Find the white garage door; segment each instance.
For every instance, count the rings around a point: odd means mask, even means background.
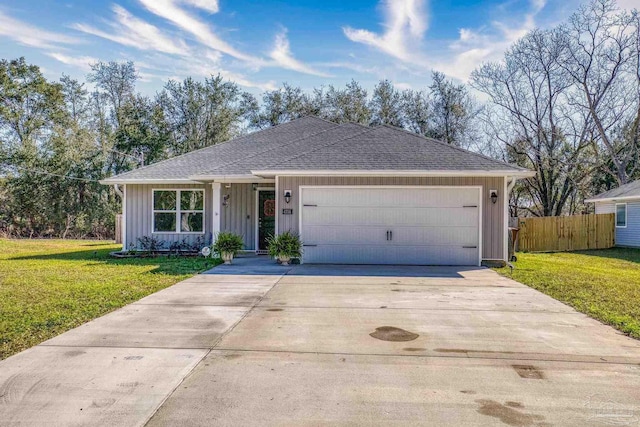
[[[480,211],[480,189],[475,187],[301,187],[301,235],[304,245],[303,263],[368,264],[453,265],[478,265],[480,245],[479,233]]]

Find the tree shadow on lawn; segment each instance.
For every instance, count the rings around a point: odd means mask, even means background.
[[[220,263],[220,261],[212,258],[205,258],[201,256],[155,256],[135,258],[114,258],[109,254],[115,250],[111,248],[45,254],[22,256],[18,256],[6,259],[6,261],[36,260],[51,261],[85,261],[97,265],[149,266],[155,266],[156,268],[148,272],[155,274],[182,275],[189,274],[196,274],[214,267]],[[104,246],[101,244],[89,244],[85,246]],[[111,246],[114,244],[104,244]]]

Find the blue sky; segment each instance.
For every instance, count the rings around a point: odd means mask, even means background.
[[[48,78],[58,78],[63,72],[79,78],[85,75],[92,61],[134,60],[140,72],[139,90],[152,95],[167,79],[191,76],[199,79],[217,72],[255,93],[278,86],[284,81],[309,89],[315,86],[332,84],[340,86],[354,78],[370,89],[381,78],[388,78],[401,87],[421,88],[428,84],[431,70],[437,69],[458,80],[465,81],[473,69],[483,61],[499,60],[509,44],[536,26],[548,27],[566,18],[580,4],[579,0],[430,1],[418,0],[346,1],[325,0],[319,1],[139,0],[85,1],[5,0],[0,4],[0,58],[26,57],[28,61],[40,65]],[[638,0],[619,0],[620,7],[630,7]]]

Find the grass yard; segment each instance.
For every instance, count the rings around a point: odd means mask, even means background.
[[[202,258],[156,258],[116,259],[109,257],[108,253],[122,247],[101,241],[48,240],[12,240],[0,239],[0,360],[84,323],[214,266],[217,260]]]
[[[544,293],[573,307],[577,310],[614,327],[632,337],[640,339],[640,249],[632,249],[614,248],[606,250],[581,251],[568,253],[518,253],[512,278]],[[508,267],[495,270],[504,276],[511,277]]]

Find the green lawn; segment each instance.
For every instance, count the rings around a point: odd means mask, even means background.
[[[122,247],[101,241],[45,240],[12,240],[0,239],[0,359],[2,359],[166,287],[215,265],[217,260],[201,258],[164,258],[116,259],[109,257],[108,253]]]
[[[635,338],[640,338],[640,249],[616,249],[584,251],[565,253],[518,253],[512,278],[555,298],[594,318],[606,323]],[[508,267],[495,270],[507,277],[511,277]]]

